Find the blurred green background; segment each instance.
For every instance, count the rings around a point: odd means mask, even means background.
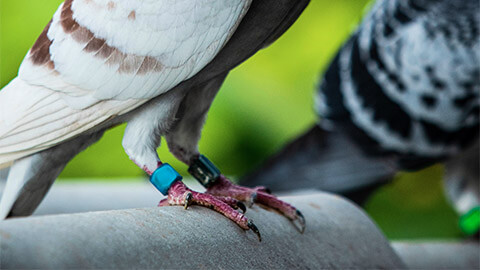
[[[200,143],[200,150],[217,164],[225,174],[237,177],[252,169],[290,140],[314,123],[315,117],[312,107],[312,95],[319,76],[327,67],[333,56],[358,23],[368,4],[368,0],[312,0],[310,5],[294,26],[276,43],[256,55],[231,72],[212,106]],[[440,165],[417,173],[400,173],[391,184],[380,189],[366,204],[367,211],[391,239],[422,238],[450,238],[462,236],[457,225],[458,218],[444,198],[441,180],[443,169]],[[22,59],[62,1],[58,0],[0,0],[0,83],[2,87],[15,77]],[[69,164],[60,176],[62,180],[85,178],[119,179],[143,176],[143,172],[132,163],[124,152],[121,143],[124,125],[107,132],[102,140],[79,155]],[[162,161],[170,163],[185,174],[186,166],[174,159],[165,145],[158,148]]]

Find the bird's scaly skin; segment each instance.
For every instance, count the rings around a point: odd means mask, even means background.
[[[259,241],[261,241],[261,236],[257,227],[242,214],[233,208],[240,208],[245,211],[245,207],[240,204],[239,205],[237,200],[229,197],[217,197],[213,195],[194,191],[190,189],[181,181],[173,183],[168,192],[167,198],[161,201],[158,206],[177,205],[182,205],[186,209],[191,205],[198,205],[210,208],[222,214],[234,222],[244,230],[248,230],[250,229],[257,234]]]
[[[252,229],[257,235],[261,242],[261,237],[259,231],[256,226],[241,213],[235,210],[239,208],[245,213],[246,209],[242,202],[247,202],[250,207],[254,203],[258,203],[267,207],[278,211],[293,222],[297,222],[296,227],[303,233],[305,226],[305,221],[303,215],[296,208],[268,193],[267,189],[263,187],[250,188],[239,186],[234,184],[224,176],[222,174],[211,187],[209,187],[205,193],[200,193],[191,190],[180,181],[175,182],[168,191],[168,197],[160,202],[158,206],[175,205],[182,205],[187,209],[189,205],[198,205],[210,208],[225,216],[234,222],[240,227],[245,230]]]
[[[305,221],[301,212],[291,205],[279,199],[273,195],[271,195],[268,189],[262,186],[253,188],[249,188],[233,184],[230,180],[228,180],[225,176],[221,175],[213,185],[207,189],[207,193],[216,196],[221,196],[234,198],[237,200],[247,202],[250,208],[253,203],[257,203],[278,211],[278,212],[294,222],[298,222],[298,229],[303,233],[305,226]]]

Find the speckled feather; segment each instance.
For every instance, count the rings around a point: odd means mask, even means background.
[[[377,2],[352,37],[338,54],[321,84],[316,99],[316,109],[327,125],[332,124],[350,131],[352,138],[361,142],[366,150],[371,153],[394,153],[398,160],[400,168],[420,168],[458,153],[470,145],[478,136],[479,125],[480,87],[480,51],[478,1],[377,1]]]
[[[289,191],[293,189],[317,189],[339,193],[360,204],[375,190],[389,180],[400,170],[419,170],[441,161],[446,161],[448,191],[461,213],[479,203],[479,167],[478,146],[480,94],[480,3],[475,0],[462,1],[452,0],[378,0],[332,61],[326,73],[321,75],[321,80],[315,98],[315,108],[319,116],[319,123],[291,142],[256,170],[242,179],[241,183],[250,186],[265,185],[276,191]]]

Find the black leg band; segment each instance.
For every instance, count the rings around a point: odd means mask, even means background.
[[[206,189],[210,186],[217,180],[220,175],[220,171],[209,159],[202,155],[199,155],[198,158],[194,159],[191,163],[190,167],[188,168],[188,172],[202,184]]]

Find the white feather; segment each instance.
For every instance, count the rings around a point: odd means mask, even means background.
[[[183,81],[192,77],[214,58],[233,33],[249,6],[251,0],[226,0],[170,1],[166,0],[146,1],[133,0],[125,1],[119,0],[113,1],[115,8],[109,8],[107,1],[91,1],[75,0],[72,7],[73,16],[78,23],[92,32],[96,38],[104,39],[109,46],[118,50],[125,58],[122,62],[105,63],[113,57],[105,59],[85,51],[86,42],[79,42],[70,34],[64,32],[61,23],[61,6],[54,16],[48,35],[49,39],[53,41],[50,50],[55,67],[61,81],[84,90],[90,90],[88,94],[99,100],[111,99],[152,98],[167,91]],[[70,88],[58,84],[53,88],[33,70],[27,62],[20,69],[19,77],[32,84],[44,83],[45,86],[72,96],[79,96]],[[153,71],[143,74],[137,72],[139,67],[148,57],[155,59],[161,67],[161,71]],[[120,72],[122,63],[132,63],[134,68],[133,72]],[[135,11],[135,20],[129,19],[129,13]]]
[[[123,114],[139,106],[148,100],[130,100],[125,101],[109,100],[98,102],[92,106],[80,110],[71,108],[62,98],[62,94],[44,87],[30,85],[17,77],[0,92],[0,168],[8,166],[15,160],[58,144],[94,127],[114,116]]]

